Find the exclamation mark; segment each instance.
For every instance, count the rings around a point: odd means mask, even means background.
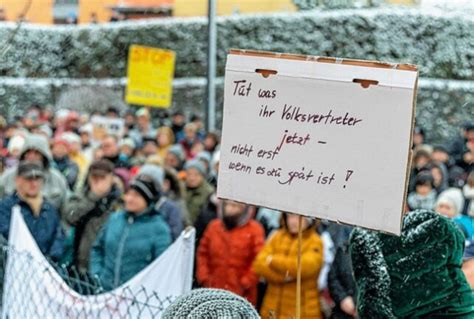
[[[351,170],[347,170],[345,181],[347,182],[353,173],[353,171]],[[345,190],[346,186],[346,185],[344,185],[343,187]]]

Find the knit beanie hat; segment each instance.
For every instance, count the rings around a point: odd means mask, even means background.
[[[182,146],[178,144],[173,144],[168,150],[168,152],[176,156],[181,162],[185,160],[185,153]]]
[[[160,197],[160,187],[154,182],[152,178],[148,178],[147,176],[139,176],[130,183],[129,188],[134,190],[138,192],[145,200],[149,206],[154,203],[158,201]]]
[[[185,170],[188,170],[193,168],[197,170],[202,176],[206,176],[206,170],[204,165],[201,161],[194,159],[196,160],[192,160],[186,163],[185,168]]]
[[[150,164],[144,164],[140,169],[137,175],[137,176],[141,176],[145,175],[151,177],[155,183],[156,183],[161,186],[163,185],[164,179],[164,170],[160,167],[156,165]]]
[[[163,313],[162,319],[189,318],[205,318],[240,319],[255,319],[260,318],[257,312],[247,300],[239,296],[228,291],[217,289],[196,289],[180,297],[171,304]]]
[[[210,153],[206,151],[201,151],[196,155],[195,159],[207,162],[208,164],[208,166],[211,162],[212,158]]]
[[[456,213],[456,215],[460,215],[463,209],[464,205],[464,198],[463,194],[461,190],[456,188],[449,188],[441,193],[438,198],[436,203],[436,207],[437,206],[441,203],[447,204],[453,207]]]

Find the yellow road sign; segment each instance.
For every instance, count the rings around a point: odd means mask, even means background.
[[[172,82],[174,77],[175,55],[174,51],[136,45],[132,45],[129,50],[127,78],[126,99],[127,103],[147,106],[167,108],[171,106],[172,96]]]

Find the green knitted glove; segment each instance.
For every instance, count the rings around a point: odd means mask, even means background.
[[[180,297],[167,308],[163,314],[162,319],[206,318],[211,319],[217,318],[228,319],[255,319],[260,318],[257,312],[249,302],[243,298],[228,291],[217,289],[196,289]]]

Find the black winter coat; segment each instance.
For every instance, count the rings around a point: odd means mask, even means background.
[[[356,303],[356,285],[353,277],[351,260],[349,252],[348,243],[346,242],[337,248],[335,258],[328,276],[328,286],[330,294],[336,305],[333,311],[331,318],[338,319],[353,318],[342,311],[339,306],[340,302],[346,297],[351,296]]]

